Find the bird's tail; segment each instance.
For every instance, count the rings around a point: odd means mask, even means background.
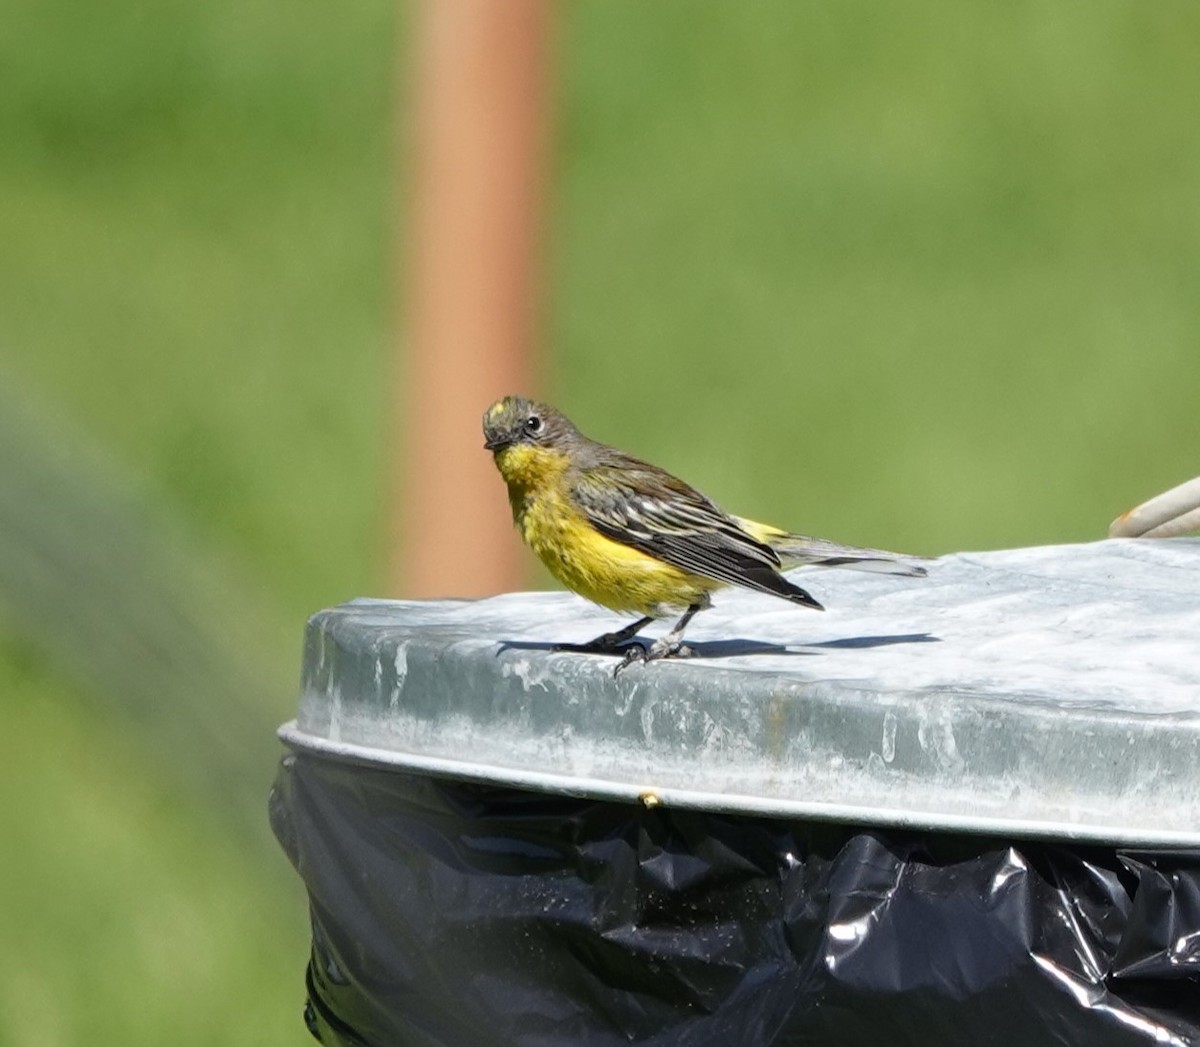
[[[769,546],[779,557],[783,567],[811,566],[836,567],[923,578],[927,573],[926,568],[916,561],[923,559],[881,550],[844,545],[820,538],[790,533],[774,527],[743,518],[735,517],[735,522],[755,539]]]

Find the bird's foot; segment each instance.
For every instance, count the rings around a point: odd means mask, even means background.
[[[632,645],[625,650],[624,657],[614,670],[614,677],[619,676],[621,672],[634,663],[642,663],[669,658],[685,658],[694,656],[696,652],[680,640],[667,636],[654,641],[648,648],[639,643]]]

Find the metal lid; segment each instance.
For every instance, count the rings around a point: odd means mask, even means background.
[[[280,730],[288,744],[344,758],[556,792],[771,815],[1130,844],[1200,845],[1200,540],[1111,542],[952,555],[932,563],[927,580],[843,571],[800,572],[802,583],[830,609],[822,615],[756,594],[725,592],[687,630],[697,658],[633,666],[614,680],[612,658],[551,651],[554,643],[583,641],[622,624],[621,619],[566,593],[522,593],[475,601],[409,602],[358,600],[318,613],[309,621],[298,719]]]

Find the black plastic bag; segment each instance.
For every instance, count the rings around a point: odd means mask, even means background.
[[[926,835],[616,803],[498,788],[297,753],[284,758],[271,800],[274,830],[308,888],[313,930],[306,1017],[316,1038],[329,1045],[432,1047],[588,1045],[912,1047],[1200,1045],[1200,853],[1149,853],[947,834]]]

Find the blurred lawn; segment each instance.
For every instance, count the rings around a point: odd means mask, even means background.
[[[585,430],[673,467],[734,510],[833,537],[921,552],[1092,539],[1129,504],[1196,474],[1196,391],[1200,375],[1200,10],[1178,3],[839,5],[634,3],[626,0],[561,8],[560,99],[546,316],[551,392]],[[179,4],[176,0],[0,0],[0,378],[60,411],[181,523],[199,564],[219,563],[259,610],[275,680],[268,720],[289,716],[301,620],[315,608],[379,589],[377,562],[391,259],[395,14],[390,5]],[[301,1044],[304,901],[281,855],[229,832],[225,815],[180,783],[152,730],[69,675],[39,646],[14,639],[0,647],[0,686],[7,724],[0,745],[1,828],[10,860],[0,864],[0,1042],[18,1044]],[[21,607],[4,612],[19,636]]]
[[[224,766],[199,732],[189,746],[139,705],[86,686],[87,649],[68,667],[44,644],[0,644],[0,686],[7,728],[0,736],[0,828],[7,858],[0,865],[0,1043],[18,1045],[247,1045],[312,1043],[301,1021],[307,933],[304,892],[266,828],[266,795],[277,750],[267,727],[292,713],[302,620],[317,607],[371,590],[387,301],[396,14],[387,3],[283,8],[260,2],[0,0],[0,382],[58,414],[46,428],[57,441],[62,419],[86,435],[136,494],[157,499],[218,608],[210,635],[271,648],[237,651],[276,682],[260,691],[210,695],[228,717],[232,743],[262,754],[260,775],[236,782],[259,812],[257,836],[247,837],[227,795],[203,802],[191,764]],[[176,714],[188,730],[197,717],[164,693],[159,720]],[[5,592],[2,622],[21,633],[23,608]],[[174,654],[144,643],[147,672]],[[255,701],[270,706],[247,718],[240,708]]]
[[[585,428],[674,467],[711,495],[745,513],[843,539],[925,552],[1090,539],[1131,503],[1200,472],[1195,403],[1200,377],[1200,136],[1199,10],[1183,4],[760,4],[701,8],[671,1],[648,12],[632,4],[580,4],[568,19],[550,331],[558,386]]]

